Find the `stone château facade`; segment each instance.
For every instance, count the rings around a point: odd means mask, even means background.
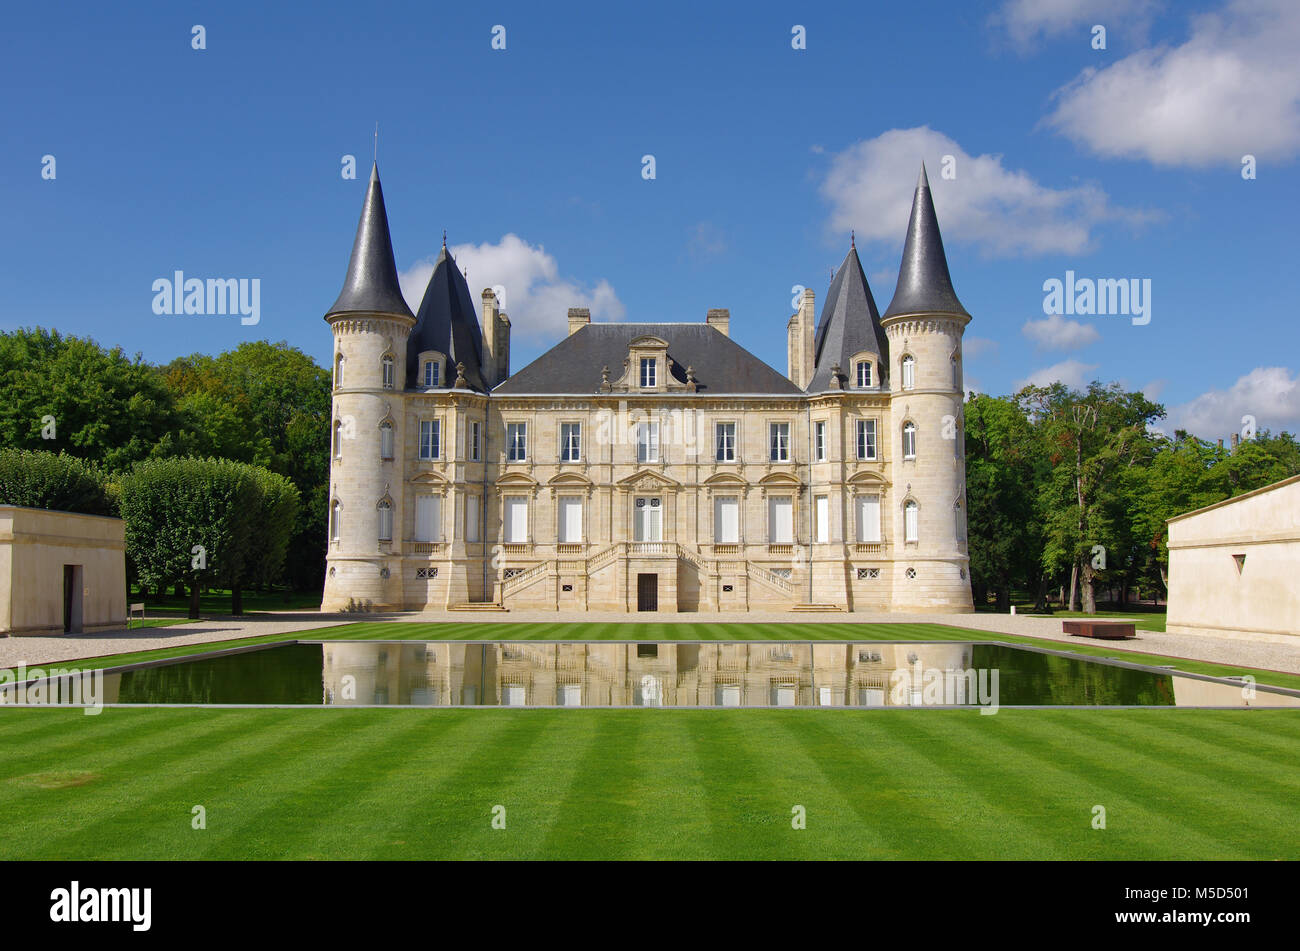
[[[728,310],[709,310],[703,323],[591,323],[588,310],[570,309],[568,337],[517,373],[510,374],[510,321],[489,288],[476,309],[465,279],[444,246],[417,313],[412,314],[400,292],[378,171],[372,172],[343,291],[325,316],[334,334],[334,390],[329,545],[322,609],[451,609],[478,604],[562,611],[742,612],[747,610],[970,611],[962,421],[962,335],[970,319],[952,287],[924,168],[916,189],[897,290],[882,317],[853,246],[835,275],[818,319],[811,289],[788,322],[788,373],[783,376],[733,341]]]

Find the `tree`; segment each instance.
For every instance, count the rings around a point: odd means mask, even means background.
[[[173,458],[140,462],[121,478],[121,512],[126,524],[126,551],[143,585],[157,587],[181,580],[190,587],[190,618],[198,618],[200,587],[224,577],[240,577],[250,548],[250,537],[258,509],[258,486],[248,467],[217,459]]]
[[[155,368],[144,362],[139,354],[129,360],[119,347],[108,352],[94,341],[39,328],[0,333],[0,441],[7,446],[37,450],[57,450],[102,464],[111,471],[154,454],[158,442],[180,424],[171,396]]]
[[[286,553],[293,535],[300,505],[300,492],[287,477],[260,467],[248,467],[257,491],[257,504],[253,512],[253,525],[250,532],[251,544],[241,572],[230,579],[232,598],[232,614],[242,615],[241,591],[245,583],[264,587],[276,582],[284,569]]]
[[[1041,432],[1052,471],[1040,494],[1041,511],[1045,521],[1044,567],[1053,570],[1070,567],[1070,609],[1076,609],[1076,592],[1081,592],[1084,613],[1095,614],[1095,584],[1110,567],[1109,550],[1123,551],[1124,543],[1117,531],[1122,507],[1116,503],[1123,471],[1145,453],[1153,437],[1146,432],[1149,424],[1165,415],[1163,407],[1137,392],[1126,392],[1117,384],[1091,383],[1082,394],[1058,382],[1045,387],[1026,386],[1014,398]]]
[[[1015,585],[1038,590],[1041,609],[1044,592],[1040,583],[1041,569],[1042,534],[1035,515],[1036,488],[1045,475],[1040,444],[1034,430],[1022,409],[1009,399],[977,395],[964,404],[967,499],[968,547],[973,592],[977,603],[985,603],[989,589],[994,592],[998,611],[1009,611],[1011,590]]]
[[[61,453],[15,449],[0,450],[0,504],[109,516],[117,515],[115,502],[105,487],[105,476],[96,466],[74,456]]]

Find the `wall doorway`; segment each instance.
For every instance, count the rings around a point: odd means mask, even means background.
[[[638,573],[637,578],[637,589],[638,611],[657,611],[657,587],[658,575],[653,573]]]
[[[80,633],[83,629],[83,565],[63,565],[63,632],[68,633]]]

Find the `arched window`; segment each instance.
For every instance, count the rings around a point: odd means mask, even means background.
[[[342,505],[340,501],[336,500],[332,503],[330,517],[330,536],[331,540],[336,542],[340,539],[341,527],[341,513]]]
[[[386,460],[392,460],[394,452],[394,432],[392,423],[386,420],[379,426],[380,436],[380,447],[381,459]]]
[[[915,360],[910,354],[903,357],[901,363],[902,388],[905,390],[912,389],[915,384]]]
[[[395,363],[392,354],[386,354],[382,359],[382,375],[383,387],[387,389],[393,389],[395,386]]]
[[[908,500],[904,507],[904,536],[905,542],[917,542],[919,527],[919,508],[916,500]]]
[[[335,420],[333,431],[333,455],[336,460],[341,460],[342,456],[343,428],[343,424],[342,420]]]
[[[961,390],[960,373],[960,364],[958,356],[954,354],[951,358],[952,372],[952,386],[954,390]]]
[[[904,459],[915,459],[916,455],[916,428],[913,422],[909,421],[904,424],[902,432],[902,446]]]
[[[393,531],[393,512],[391,503],[387,498],[378,502],[378,541],[383,542],[391,542]]]
[[[344,356],[341,352],[336,354],[335,365],[335,371],[334,384],[335,388],[342,387],[344,380]]]

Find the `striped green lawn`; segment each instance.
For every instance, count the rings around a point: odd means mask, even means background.
[[[970,711],[283,709],[115,708],[92,718],[71,710],[0,710],[0,859],[722,858],[1293,859],[1299,854],[1300,716],[1288,711],[1098,710],[1004,710],[991,717]],[[206,807],[206,830],[191,829],[193,806]],[[791,809],[807,810],[807,829],[791,829]],[[491,829],[491,810],[504,805],[506,829]],[[1096,805],[1106,807],[1106,830],[1091,827]]]
[[[932,624],[881,623],[758,623],[752,622],[620,623],[557,622],[547,623],[493,622],[361,622],[285,635],[275,635],[120,654],[104,658],[56,662],[62,669],[85,669],[176,657],[206,651],[296,639],[321,640],[343,639],[350,640],[631,640],[654,641],[693,640],[769,640],[876,641],[983,640],[1067,650],[1086,656],[1115,657],[1137,663],[1172,666],[1181,671],[1218,676],[1250,674],[1260,683],[1300,689],[1300,676],[1282,672],[1260,671],[1244,667],[1123,651],[1092,643],[1059,643],[1033,638]],[[32,657],[29,666],[45,659]]]

